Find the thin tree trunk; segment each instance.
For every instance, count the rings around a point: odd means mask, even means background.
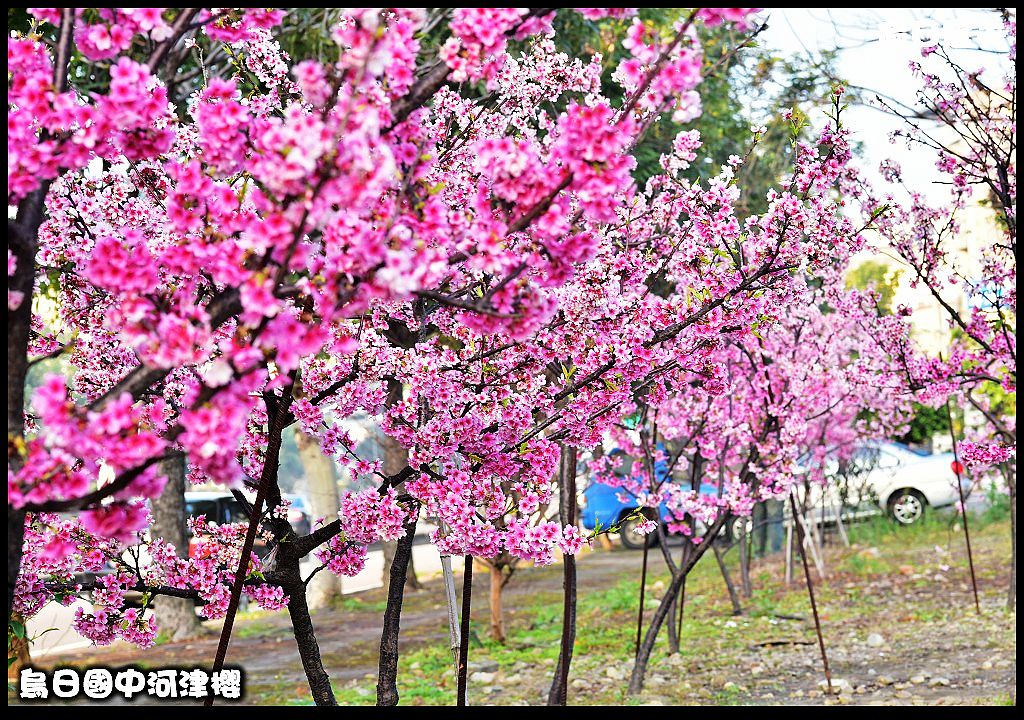
[[[566,553],[563,557],[563,609],[562,628],[559,657],[556,666],[556,671],[548,697],[548,705],[564,706],[567,702],[568,679],[576,635],[577,586],[576,560],[574,556]],[[577,498],[576,487],[576,476],[577,454],[576,448],[563,446],[561,450],[560,474],[560,519],[564,526],[575,527]]]
[[[377,439],[382,449],[383,461],[383,471],[387,476],[395,475],[408,465],[408,450],[394,439],[382,432],[377,432]],[[391,568],[397,552],[397,542],[383,543],[382,549],[384,562],[382,573],[382,583],[385,594],[389,594],[389,585],[392,577]],[[415,591],[423,588],[416,575],[413,559],[411,553],[404,576],[407,590]]]
[[[323,665],[304,591],[300,584],[289,596],[288,609],[292,624],[293,634],[314,701],[319,706],[332,706],[337,704],[329,678]]]
[[[155,539],[159,538],[173,545],[179,553],[187,556],[188,544],[184,496],[186,480],[185,475],[185,456],[181,455],[162,461],[160,471],[167,477],[167,483],[161,495],[152,501],[153,522],[150,529],[150,536]],[[161,596],[156,603],[156,615],[160,629],[168,634],[171,640],[179,640],[202,634],[205,630],[195,611],[195,603],[192,599]]]
[[[975,607],[977,614],[981,613],[977,582],[973,558],[968,517],[961,475],[961,464],[959,460],[958,444],[948,397],[946,403],[946,412],[949,423],[954,459],[954,468],[956,477],[965,536],[966,549]]]
[[[646,582],[648,565],[648,558],[650,539],[649,533],[644,536],[644,542],[640,582],[638,608],[637,627],[635,649],[635,658],[639,658],[641,647],[643,624]]]
[[[808,590],[819,647],[822,659],[828,694],[832,694],[833,689],[829,664],[814,593],[814,589],[805,547],[804,528],[802,524],[797,524],[797,540]],[[795,498],[791,493],[790,500],[794,514],[797,512]]]
[[[668,631],[669,654],[676,654],[680,651],[679,631],[677,623],[671,621],[671,618],[677,617],[677,607],[679,599],[677,595],[672,601],[669,611],[670,621],[666,623],[667,633]]]
[[[377,690],[377,706],[393,706],[398,704],[397,675],[399,652],[400,619],[406,586],[405,577],[411,560],[413,543],[417,521],[415,517],[405,525],[405,534],[396,544],[397,550],[390,569],[387,604],[384,615],[379,655],[379,666]]]
[[[733,615],[737,616],[743,614],[742,606],[737,592],[720,549],[717,544],[713,544],[712,549],[727,589],[733,609]]]
[[[489,603],[491,636],[494,641],[501,644],[506,642],[503,619],[503,605],[502,601],[504,578],[502,570],[496,559],[488,564],[489,572]]]
[[[269,395],[264,395],[269,421],[269,428],[263,466],[246,533],[239,556],[239,561],[231,586],[231,595],[225,612],[223,624],[211,672],[218,672],[223,669],[244,582],[248,573],[254,541],[263,515],[264,505],[268,496],[280,496],[277,486],[281,445],[281,436],[286,414],[293,398],[294,383],[286,387],[281,398],[276,400]],[[301,601],[293,599],[308,614],[303,586]],[[214,695],[210,694],[205,699],[204,706],[211,707],[214,702]],[[294,628],[299,643],[299,630]],[[299,559],[295,559],[296,571]],[[300,654],[304,648],[300,642]],[[290,591],[296,588],[286,588]]]
[[[676,636],[681,640],[685,608],[686,590],[686,578],[684,577],[677,598],[677,607],[678,611],[677,622],[677,627]],[[686,561],[681,560],[681,563]]]
[[[651,623],[640,645],[631,676],[628,691],[631,695],[642,691],[647,666],[662,624],[669,618],[669,610],[674,596],[679,593],[688,573],[708,549],[726,521],[729,513],[723,513],[706,531],[705,539],[689,554],[685,563],[680,568],[680,572],[675,576],[651,619]]]
[[[750,545],[751,533],[746,530],[746,519],[743,523],[744,529],[739,538],[739,549],[740,565],[741,587],[744,598],[750,598],[752,594],[752,587],[750,577],[751,550]]]
[[[676,565],[672,557],[668,541],[669,536],[663,523],[659,523],[657,530],[659,547],[661,551],[670,575],[674,577],[678,570]],[[669,649],[669,653],[673,654],[679,651],[678,625],[674,622],[668,622],[667,627]],[[669,611],[670,615],[674,618],[676,614],[676,607],[677,599],[673,597],[673,601]],[[685,559],[685,544],[684,551],[680,559],[680,563]]]
[[[333,461],[324,455],[317,439],[295,428],[295,440],[299,457],[306,479],[306,489],[310,505],[311,522],[324,517],[329,522],[338,517],[339,504],[336,468]],[[323,571],[316,574],[310,581],[307,587],[307,601],[310,608],[319,609],[328,606],[332,599],[341,596],[341,579],[333,573]]]

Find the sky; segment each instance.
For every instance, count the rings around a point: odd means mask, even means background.
[[[969,70],[985,67],[988,80],[1001,78],[1005,56],[971,49],[977,47],[1003,50],[1007,47],[1000,16],[992,10],[961,8],[910,9],[906,8],[873,9],[853,8],[766,8],[760,15],[768,21],[768,28],[759,38],[760,44],[773,48],[783,55],[813,55],[823,50],[842,48],[837,59],[837,71],[852,85],[882,93],[911,106],[918,83],[907,66],[911,59],[921,61],[921,46],[940,40],[959,64]],[[911,152],[902,144],[889,143],[889,133],[902,126],[899,119],[877,109],[855,106],[849,109],[846,121],[856,140],[862,143],[865,165],[873,171],[883,159],[892,158],[901,163],[907,183],[919,187],[931,187],[935,194],[947,192],[940,186],[931,185],[935,176],[934,157],[928,153]],[[873,97],[874,93],[863,92],[864,97]]]

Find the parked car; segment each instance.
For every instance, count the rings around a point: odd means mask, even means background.
[[[220,525],[227,524],[248,522],[248,516],[243,507],[235,497],[229,493],[213,491],[193,491],[185,493],[185,517],[193,518],[204,516],[206,520]],[[201,544],[198,539],[189,535],[188,540],[189,544],[188,551],[189,557],[194,557]],[[266,550],[266,544],[257,536],[254,546],[254,551],[258,556],[262,557]]]
[[[896,442],[864,443],[855,450],[850,462],[863,470],[845,488],[848,497],[841,497],[842,484],[835,479],[841,476],[839,463],[831,459],[825,467],[831,481],[823,488],[812,484],[809,506],[823,509],[825,522],[834,522],[839,510],[843,508],[843,517],[856,517],[884,512],[899,524],[910,525],[922,519],[927,509],[952,505],[959,500],[956,475],[952,467],[954,457],[952,453],[929,454]],[[969,482],[964,478],[964,490],[969,489]]]
[[[248,517],[242,506],[234,496],[229,493],[210,491],[185,492],[185,514],[189,517],[205,516],[208,520],[219,524],[248,522]],[[307,503],[302,496],[294,494],[284,494],[284,499],[290,501],[287,518],[297,534],[304,535],[309,533],[312,525]],[[265,544],[258,537],[253,549],[261,558],[266,550]],[[195,543],[190,537],[189,554],[193,555]]]
[[[205,516],[207,520],[219,524],[248,523],[248,516],[239,501],[230,493],[214,491],[189,491],[184,494],[184,513],[186,517]],[[311,523],[307,502],[301,496],[289,494],[283,497],[291,501],[288,513],[288,520],[297,533],[304,535],[310,533]],[[97,573],[79,573],[76,577],[76,582],[88,585],[100,577],[116,571],[114,564],[108,561]],[[125,559],[141,568],[147,567],[151,560],[148,552],[143,548],[129,559],[126,554]],[[126,596],[127,605],[141,608],[142,594],[135,591],[127,591]],[[267,551],[266,543],[257,536],[252,550],[262,559]],[[200,545],[196,538],[188,536],[188,557],[195,557]]]
[[[817,484],[810,484],[810,497],[807,502],[813,520],[834,523],[841,509],[845,520],[885,513],[900,525],[910,525],[922,519],[927,509],[952,505],[959,500],[952,453],[929,454],[896,442],[864,443],[854,453],[850,462],[862,470],[844,488],[838,480],[840,467],[837,460],[828,461],[825,472],[831,479],[824,487]],[[642,548],[645,539],[634,530],[643,519],[636,513],[639,503],[634,495],[623,489],[592,480],[581,498],[581,522],[586,529],[606,528],[620,524],[619,535],[623,546],[631,549]],[[728,538],[752,529],[750,518],[734,518],[722,532]],[[700,494],[717,495],[717,486],[705,483],[699,486]],[[663,503],[658,512],[661,522],[669,522],[673,518]],[[665,465],[655,464],[655,474],[659,480],[664,478]],[[644,517],[655,519],[655,509],[647,508],[642,511]],[[803,491],[798,488],[798,498],[803,501]],[[970,483],[964,479],[965,492]]]
[[[620,540],[624,547],[631,549],[643,548],[645,538],[634,530],[645,518],[654,519],[655,512],[653,508],[644,508],[639,515],[636,511],[640,506],[636,496],[623,488],[615,487],[593,480],[584,491],[580,500],[580,519],[585,529],[606,528],[618,525]],[[656,480],[660,482],[665,479],[667,468],[666,462],[656,462],[654,468]],[[673,517],[664,503],[659,507],[660,521],[671,522]],[[709,484],[702,484],[699,488],[700,494],[717,495],[717,488]],[[628,459],[623,464],[622,472],[628,472],[630,463]]]

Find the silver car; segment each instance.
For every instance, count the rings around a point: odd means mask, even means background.
[[[826,522],[833,520],[841,507],[845,518],[885,512],[900,524],[909,525],[923,519],[926,509],[948,506],[960,501],[956,475],[953,469],[953,453],[927,454],[898,443],[887,442],[860,445],[842,473],[839,462],[831,460],[825,470],[830,480],[825,487],[812,486],[809,506],[822,513]],[[969,488],[969,480],[963,479],[965,494]]]

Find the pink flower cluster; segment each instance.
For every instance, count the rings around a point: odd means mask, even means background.
[[[970,467],[978,467],[982,468],[1008,462],[1015,458],[1015,447],[996,443],[979,443],[966,441],[961,444],[961,456],[966,464]]]
[[[116,498],[155,497],[162,491],[165,480],[146,462],[159,455],[168,443],[158,435],[142,427],[143,412],[127,393],[120,395],[101,409],[93,410],[77,405],[70,397],[65,379],[59,375],[48,375],[34,397],[33,404],[37,417],[39,435],[28,443],[20,469],[15,473],[9,468],[8,484],[9,502],[15,509],[33,503],[75,498],[81,495],[106,472],[112,481],[120,473],[131,473],[130,481]],[[120,500],[87,511],[82,516],[101,536],[127,538],[145,526],[147,519],[143,506]]]

